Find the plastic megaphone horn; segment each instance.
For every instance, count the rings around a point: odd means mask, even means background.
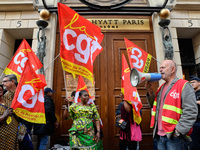
[[[130,77],[130,81],[132,85],[133,86],[135,87],[139,84],[144,81],[151,81],[151,82],[160,80],[162,77],[160,73],[144,73],[140,72],[135,68],[134,67],[131,71]]]

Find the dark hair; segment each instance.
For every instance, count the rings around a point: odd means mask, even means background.
[[[4,78],[6,77],[9,78],[10,81],[12,81],[12,79],[17,87],[18,84],[16,75],[12,74],[8,74],[10,75],[5,75]]]
[[[75,96],[76,92],[77,91],[73,91],[71,94],[71,98],[73,96]]]
[[[0,83],[0,88],[1,86],[3,90],[3,85],[1,84]]]
[[[44,90],[44,95],[47,95],[48,92],[45,92]]]
[[[79,97],[81,97],[84,92],[88,92],[87,93],[89,92],[85,90],[81,90],[79,93]]]

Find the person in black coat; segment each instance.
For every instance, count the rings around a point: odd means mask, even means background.
[[[200,148],[200,136],[199,138],[200,132],[200,78],[199,78],[196,76],[191,76],[190,79],[190,83],[191,83],[193,87],[195,92],[196,100],[198,108],[198,113],[196,121],[193,126],[193,130],[191,135],[189,136],[192,138],[192,142],[190,142],[190,150],[199,150]]]
[[[45,110],[46,124],[34,124],[34,130],[33,132],[36,136],[37,134],[37,150],[46,150],[48,142],[48,138],[49,136],[54,134],[55,130],[55,126],[57,128],[59,124],[57,119],[55,115],[55,106],[53,101],[52,96],[55,91],[54,91],[50,88],[45,88],[44,93],[44,102]]]

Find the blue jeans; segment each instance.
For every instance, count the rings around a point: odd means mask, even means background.
[[[38,137],[37,142],[37,150],[46,150],[48,142],[48,135],[37,135],[37,139]]]
[[[167,136],[158,136],[157,141],[157,146],[158,150],[187,150],[187,146],[183,138],[181,137],[177,137],[171,136],[170,140],[169,138],[168,140]]]
[[[154,138],[153,141],[153,150],[158,150],[157,147],[157,138]]]

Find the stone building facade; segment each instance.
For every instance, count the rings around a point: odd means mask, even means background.
[[[178,77],[182,79],[184,74],[185,79],[189,79],[189,75],[196,75],[200,77],[200,0],[169,0],[165,8],[169,8],[171,12],[169,18],[171,22],[169,25],[169,29],[171,33],[172,38],[172,42],[174,50],[174,60],[177,64],[178,68]],[[1,0],[0,3],[0,61],[1,59],[0,68],[0,74],[2,75],[0,81],[2,81],[3,71],[11,59],[16,49],[16,41],[24,39],[31,39],[31,45],[32,49],[36,54],[38,41],[37,40],[38,27],[35,23],[39,20],[41,20],[40,15],[38,11],[44,8],[42,0]],[[49,19],[47,21],[48,25],[45,29],[45,34],[47,38],[46,47],[46,56],[44,60],[45,75],[48,87],[53,87],[54,81],[54,59],[59,55],[55,54],[56,45],[58,47],[57,38],[56,39],[57,32],[58,18],[56,12],[52,12]],[[159,72],[160,62],[164,61],[164,50],[162,38],[162,32],[161,28],[158,24],[161,19],[158,12],[153,12],[151,18],[152,20],[154,44],[155,50],[155,55],[158,62],[157,65],[157,72]],[[159,0],[155,1],[151,0],[134,0],[124,6],[125,7],[151,7],[162,6],[165,0]],[[86,7],[86,5],[82,3],[78,0],[60,0],[58,1],[65,4],[70,7]],[[106,5],[108,6],[121,1],[118,0],[106,0],[108,1],[102,0],[90,0],[88,1],[94,4]],[[47,5],[50,7],[56,7],[58,0],[50,0],[46,0]],[[185,40],[190,44],[189,46],[186,44],[182,46]],[[58,117],[61,113],[57,110]],[[184,57],[186,56],[190,56],[191,53],[191,57]],[[191,61],[186,61],[191,59]]]
[[[32,39],[32,48],[35,53],[37,50],[37,37],[38,27],[36,24],[37,20],[41,19],[39,14],[38,9],[44,8],[41,0],[0,0],[0,55],[2,62],[0,65],[0,73],[2,73],[5,67],[6,67],[13,55],[14,47],[16,39]],[[180,53],[179,49],[178,38],[192,39],[193,47],[195,58],[195,63],[198,64],[200,63],[200,41],[199,43],[200,36],[200,6],[200,2],[197,0],[188,1],[186,0],[170,0],[166,7],[171,9],[170,18],[171,22],[169,26],[172,36],[172,41],[174,49],[174,60],[179,66],[178,73],[179,71],[179,77],[182,77],[182,71]],[[54,60],[55,38],[57,23],[57,17],[56,13],[51,13],[50,19],[46,22],[49,24],[45,30],[47,38],[47,44],[46,48],[47,52],[47,57],[45,57],[45,63],[45,67],[48,67],[46,74],[47,78],[47,82],[50,87],[52,86],[53,72],[53,67],[49,67],[46,64],[49,64]],[[154,31],[155,47],[158,61],[161,62],[164,58],[159,56],[164,56],[163,49],[160,26],[157,25],[160,20],[159,13],[155,13],[152,15],[152,19]],[[69,6],[81,7],[86,5],[77,0],[62,0],[62,2]],[[143,6],[147,4],[146,1],[141,1],[137,1],[129,4],[126,6]],[[56,7],[57,3],[57,0],[47,0],[47,5],[51,7]],[[160,0],[156,2],[149,1],[148,4],[151,6],[162,5],[164,1]],[[108,1],[106,5],[110,5]],[[104,1],[101,2],[104,3]]]

